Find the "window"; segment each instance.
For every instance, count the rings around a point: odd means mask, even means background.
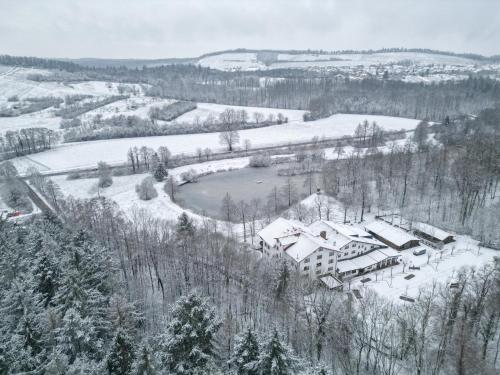
[[[333,269],[333,267],[329,267],[328,270],[328,271],[332,271]]]
[[[351,253],[351,254],[355,254],[356,252],[354,249]]]
[[[304,271],[308,271],[309,270],[309,266],[305,266],[303,269]]]
[[[316,267],[321,267],[322,263],[320,262],[316,264]]]
[[[334,252],[330,252],[329,255],[330,257],[334,256],[335,253]]]
[[[322,255],[320,253],[318,256],[317,254],[317,259],[322,259]]]
[[[316,269],[316,274],[320,274],[321,272],[321,271],[319,268],[317,271]]]
[[[334,259],[331,259],[327,262],[330,264],[334,262]]]
[[[304,263],[309,263],[310,259],[308,258],[307,257],[304,261]]]

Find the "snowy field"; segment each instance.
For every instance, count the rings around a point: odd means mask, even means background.
[[[27,128],[36,127],[42,127],[54,130],[58,130],[62,118],[54,116],[52,107],[45,110],[14,117],[0,117],[0,133],[2,134],[8,131],[12,131],[19,130]]]
[[[233,53],[226,53],[205,57],[197,62],[202,66],[223,70],[260,70],[286,68],[341,67],[366,66],[384,64],[393,64],[405,61],[410,61],[416,65],[429,65],[433,64],[444,65],[469,66],[480,65],[481,63],[475,60],[454,56],[414,52],[395,52],[364,54],[337,54],[333,55],[325,54],[278,54],[277,60],[268,66],[258,59],[257,53]]]
[[[168,136],[131,138],[64,144],[54,149],[29,156],[29,160],[22,158],[13,159],[14,164],[18,167],[20,172],[24,172],[27,165],[32,161],[37,164],[36,168],[41,167],[55,171],[68,170],[85,167],[93,167],[101,160],[111,164],[122,163],[126,161],[126,154],[130,147],[139,147],[146,146],[156,149],[161,146],[167,146],[173,154],[188,153],[195,153],[196,149],[209,147],[214,151],[220,151],[225,148],[219,143],[219,133],[204,133]],[[277,145],[283,145],[310,140],[314,137],[340,137],[346,135],[352,135],[357,125],[366,119],[371,122],[375,121],[386,130],[414,129],[419,120],[382,116],[339,114],[327,118],[304,123],[300,122],[277,125],[262,128],[239,131],[241,143],[248,138],[253,147]]]
[[[118,84],[98,81],[92,81],[77,83],[43,82],[30,81],[27,77],[31,74],[37,74],[46,75],[51,73],[45,70],[15,67],[0,66],[0,104],[6,101],[9,96],[17,95],[21,99],[28,97],[34,97],[51,96],[64,98],[67,95],[76,95],[80,94],[85,95],[100,96],[119,95]],[[123,84],[126,86],[133,87],[140,92],[142,91],[141,86],[136,84]]]
[[[110,187],[102,189],[97,188],[97,178],[83,179],[67,180],[65,175],[51,177],[52,180],[58,184],[61,190],[64,195],[84,199],[100,196],[104,196],[115,201],[126,215],[131,218],[138,212],[142,210],[146,211],[155,218],[175,221],[181,213],[186,212],[196,221],[200,223],[206,218],[181,207],[172,202],[163,189],[164,182],[155,182],[155,188],[158,193],[158,197],[148,201],[144,201],[139,199],[135,190],[135,186],[141,182],[145,177],[151,176],[149,173],[125,176],[113,177],[113,183]],[[248,158],[237,158],[225,160],[213,161],[184,166],[169,170],[169,175],[173,176],[177,181],[181,181],[180,175],[189,169],[193,169],[199,174],[243,168],[247,166],[249,161]],[[235,224],[231,226],[234,233],[239,233],[241,225]],[[223,225],[227,226],[227,222],[219,221]]]
[[[177,122],[185,122],[192,123],[197,120],[202,121],[206,120],[209,115],[215,116],[215,118],[218,118],[219,114],[229,108],[236,110],[245,110],[249,117],[249,122],[254,122],[253,114],[257,112],[262,114],[266,120],[270,114],[274,115],[275,119],[279,112],[280,113],[287,117],[290,122],[303,122],[303,114],[307,111],[298,110],[282,109],[258,107],[233,106],[208,103],[197,103],[197,109],[186,113],[176,119]]]
[[[119,115],[128,116],[137,116],[141,118],[148,118],[149,111],[151,107],[159,107],[171,104],[177,101],[170,99],[165,99],[141,96],[131,97],[127,99],[117,101],[88,112],[80,116],[80,119],[87,120],[92,118],[97,115],[101,115],[104,118],[108,118]]]

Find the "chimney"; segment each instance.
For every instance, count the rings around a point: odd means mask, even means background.
[[[321,231],[320,233],[320,237],[321,237],[326,240],[327,239],[326,235],[326,231]]]

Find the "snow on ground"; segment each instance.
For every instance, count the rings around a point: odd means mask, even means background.
[[[491,262],[495,256],[500,256],[500,251],[482,247],[478,249],[478,242],[467,236],[456,235],[456,241],[445,245],[442,251],[423,245],[400,252],[403,262],[396,266],[372,272],[353,278],[349,287],[349,280],[345,283],[344,290],[359,289],[362,295],[368,288],[396,302],[407,303],[398,298],[402,295],[416,298],[420,289],[428,287],[434,282],[449,283],[456,281],[454,278],[461,267],[480,267]],[[314,194],[300,202],[307,207],[317,207],[316,201],[319,199],[323,201],[322,208],[326,212],[326,204],[330,207],[330,220],[339,223],[343,223],[344,213],[342,205],[335,199],[321,195]],[[364,225],[369,223],[375,219],[375,213],[366,213],[364,223],[359,223],[359,219],[354,212],[348,210],[347,220],[355,226],[364,229]],[[427,253],[416,257],[412,252],[417,248],[425,248]],[[420,267],[420,270],[409,270],[409,266]],[[411,274],[416,275],[408,281],[404,278]],[[361,279],[371,278],[368,282],[362,283]]]
[[[12,96],[18,96],[21,100],[30,97],[39,97],[50,96],[63,98],[68,95],[90,95],[96,97],[103,97],[119,94],[118,83],[95,81],[89,81],[77,83],[47,82],[38,82],[29,80],[28,76],[32,74],[47,75],[52,73],[47,70],[4,66],[0,66],[0,107],[7,106],[7,99]],[[24,128],[37,127],[43,127],[54,130],[58,129],[61,119],[53,115],[53,108],[49,108],[45,110],[15,117],[0,117],[0,134],[10,130],[19,130]],[[121,84],[135,90],[139,93],[143,93],[142,87],[137,84]],[[138,108],[137,112],[142,113],[142,109]],[[147,115],[148,108],[144,108],[145,111]]]
[[[88,112],[79,117],[83,120],[87,120],[92,118],[97,115],[100,115],[104,118],[109,118],[113,116],[123,115],[124,116],[137,116],[143,118],[148,118],[148,114],[151,107],[159,107],[171,104],[176,101],[172,99],[167,99],[140,96],[136,97],[131,97],[127,99],[117,101]]]
[[[118,95],[118,83],[112,83],[97,81],[89,81],[78,83],[48,82],[44,81],[40,82],[29,80],[28,75],[33,74],[47,75],[51,72],[47,70],[29,68],[11,67],[1,66],[0,75],[0,103],[7,100],[8,97],[15,95],[22,99],[28,97],[54,96],[62,98],[67,95],[72,95],[81,94],[97,96],[114,95]],[[141,86],[136,84],[122,84],[131,88],[133,87],[141,93]]]
[[[135,190],[135,186],[141,182],[144,178],[152,175],[146,173],[133,175],[113,177],[113,183],[109,188],[99,189],[97,186],[97,178],[68,180],[65,175],[51,177],[51,179],[59,185],[63,194],[67,196],[84,199],[100,196],[104,196],[115,201],[126,215],[131,218],[140,210],[145,210],[155,218],[175,221],[182,212],[188,213],[196,222],[201,223],[205,218],[172,202],[163,189],[164,182],[155,182],[155,187],[158,193],[158,197],[148,201],[144,201],[139,199]],[[191,168],[199,174],[242,168],[248,166],[248,157],[232,159],[213,161],[179,167],[169,170],[169,174],[174,177],[179,181],[181,180],[180,175]],[[241,225],[237,224],[231,225],[233,233],[239,234],[242,230]],[[228,226],[226,222],[217,220],[224,228]]]
[[[199,65],[221,70],[259,70],[286,68],[343,67],[365,66],[385,64],[393,64],[405,61],[410,61],[414,64],[421,65],[429,65],[433,64],[444,65],[453,65],[466,67],[482,64],[478,61],[462,57],[418,52],[392,52],[364,54],[360,53],[354,54],[313,54],[309,53],[299,54],[293,54],[281,53],[277,55],[277,60],[267,66],[257,58],[257,53],[244,52],[246,53],[227,52],[202,58],[198,62]]]
[[[299,110],[282,109],[259,107],[233,106],[208,103],[197,103],[197,109],[186,113],[176,119],[177,122],[184,122],[193,123],[198,118],[199,121],[204,121],[211,114],[216,118],[225,110],[229,108],[236,110],[244,110],[248,113],[249,121],[254,122],[253,115],[256,112],[263,114],[266,120],[270,113],[276,117],[278,113],[281,113],[288,118],[289,122],[303,122],[303,114],[307,111]]]
[[[205,57],[199,60],[198,64],[204,67],[209,67],[214,69],[225,70],[261,70],[266,69],[266,66],[261,62],[257,60],[256,53],[224,53]]]
[[[167,146],[173,154],[188,153],[194,154],[197,148],[210,148],[214,151],[220,151],[225,148],[219,143],[219,133],[203,133],[201,134],[191,134],[167,136],[130,138],[63,144],[51,150],[31,155],[29,159],[54,171],[67,170],[78,168],[95,166],[101,160],[111,164],[122,163],[126,161],[126,154],[130,147],[139,147],[146,146],[156,149],[161,146]],[[418,124],[418,120],[383,116],[339,114],[327,118],[309,122],[292,123],[239,131],[241,143],[248,138],[253,147],[259,147],[308,141],[315,137],[340,137],[346,135],[352,135],[357,125],[364,120],[375,121],[386,130],[413,129]],[[18,158],[12,160],[22,174],[26,159],[20,163]]]
[[[13,131],[20,130],[25,128],[38,127],[42,127],[54,130],[58,130],[62,118],[54,116],[52,107],[48,109],[15,117],[0,117],[0,135],[8,131]]]
[[[416,256],[411,253],[415,248],[401,251],[403,261],[407,263],[404,273],[402,263],[392,268],[392,279],[390,268],[378,271],[378,277],[373,272],[354,279],[351,284],[351,289],[359,288],[362,293],[369,288],[384,296],[397,302],[406,303],[399,299],[402,294],[413,298],[417,297],[420,289],[429,287],[435,282],[450,284],[456,281],[457,272],[464,267],[479,267],[492,262],[494,257],[500,256],[500,252],[495,250],[482,247],[478,248],[478,242],[466,236],[458,236],[457,241],[446,245],[442,250],[435,250],[427,246],[419,246],[419,248],[426,248],[427,254]],[[408,270],[410,265],[420,267],[420,270]],[[360,280],[368,277],[372,280],[363,284]],[[411,274],[415,276],[408,280],[404,279]]]

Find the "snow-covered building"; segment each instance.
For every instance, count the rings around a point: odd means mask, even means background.
[[[338,249],[323,238],[304,232],[299,235],[297,241],[289,246],[285,252],[287,258],[290,262],[302,275],[306,275],[313,278],[330,273],[334,274],[336,271],[337,257]]]
[[[288,220],[280,217],[268,225],[259,232],[258,235],[261,239],[262,245],[262,251],[265,256],[271,258],[277,257],[281,258],[286,249],[297,241],[301,233],[307,231],[307,227],[300,222],[292,220]]]
[[[321,220],[311,224],[308,228],[313,234],[318,235],[325,239],[332,244],[338,247],[339,251],[339,260],[345,260],[359,256],[378,248],[385,247],[385,245],[372,237],[374,236],[360,228],[350,225],[334,223],[330,221]]]
[[[413,233],[417,236],[422,238],[427,241],[429,241],[434,245],[441,247],[446,244],[454,241],[454,236],[450,233],[426,223],[418,222],[413,222],[412,227]]]
[[[377,239],[387,245],[397,250],[402,250],[411,248],[419,245],[419,240],[418,238],[403,230],[404,229],[397,228],[387,223],[380,220],[377,220],[370,223],[365,226],[366,231],[371,234]]]
[[[334,277],[352,277],[367,272],[396,264],[399,260],[399,253],[388,248],[369,233],[358,227],[321,220],[306,226],[300,222],[278,218],[258,233],[261,239],[263,255],[269,259],[278,258],[284,258],[303,275],[313,278],[321,278],[327,275]]]

